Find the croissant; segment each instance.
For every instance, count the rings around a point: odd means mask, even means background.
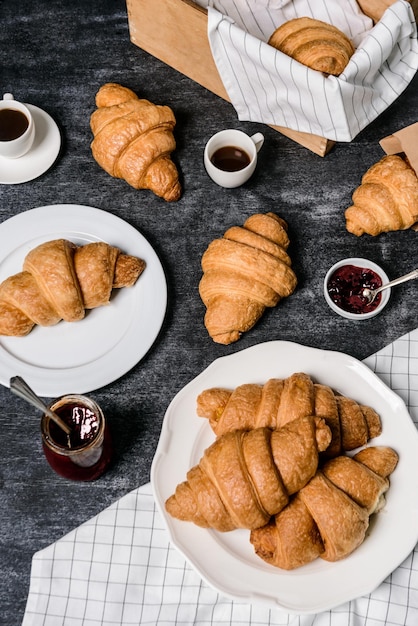
[[[402,230],[412,227],[418,220],[418,179],[413,169],[406,160],[398,155],[389,155],[383,157],[380,161],[370,167],[363,177],[360,185],[354,192],[352,198],[353,204],[345,211],[346,225],[347,230],[355,235],[359,236],[365,233],[374,236],[384,232]]]
[[[324,454],[331,457],[366,444],[368,440],[381,434],[381,424],[379,415],[370,407],[359,404],[354,400],[335,393],[330,387],[313,382],[309,375],[302,373],[295,373],[285,379],[270,379],[264,384],[243,384],[232,390],[220,388],[212,388],[204,390],[197,397],[197,412],[198,416],[207,418],[214,432],[218,436],[236,429],[246,430],[261,427],[278,428],[291,421],[305,415],[313,415],[323,418],[331,430],[332,439]]]
[[[329,461],[316,474],[296,495],[286,507],[263,527],[253,530],[250,535],[250,540],[257,555],[270,564],[283,569],[290,570],[311,562],[318,557],[333,562],[347,557],[364,541],[369,524],[370,515],[381,510],[385,502],[385,494],[389,486],[388,476],[394,471],[398,460],[397,452],[387,447],[370,447],[361,451],[353,457],[341,456]]]
[[[0,285],[0,335],[19,336],[27,335],[35,325],[50,326],[62,320],[71,322],[82,319],[85,315],[85,309],[91,309],[109,303],[112,289],[132,286],[145,268],[145,262],[139,258],[121,253],[119,249],[104,242],[93,242],[80,247],[65,239],[59,239],[46,242],[31,250],[24,259],[23,271],[7,278]]]
[[[191,521],[200,526],[213,528],[223,532],[239,528],[253,529],[264,526],[271,516],[279,512],[288,502],[289,496],[300,490],[316,473],[319,453],[329,445],[331,434],[323,420],[307,416],[293,422],[275,431],[265,428],[260,428],[249,431],[234,431],[221,436],[205,451],[198,465],[189,470],[186,481],[178,485],[173,495],[169,497],[165,504],[167,512],[176,519]]]
[[[226,231],[223,237],[212,241],[203,255],[201,263],[203,272],[199,285],[200,296],[207,309],[204,320],[207,331],[216,343],[229,344],[238,340],[242,333],[252,328],[260,318],[267,307],[275,307],[281,299],[290,295],[296,287],[297,279],[291,267],[291,261],[286,251],[289,245],[286,222],[272,212],[265,214],[254,214],[247,219],[242,227],[233,227]]]
[[[308,17],[301,17],[287,21],[274,31],[268,42],[272,46],[310,68],[328,74],[338,76],[343,72],[354,51],[353,44],[346,35],[333,25]]]
[[[107,83],[101,87],[96,96],[97,109],[91,114],[90,125],[94,138],[91,144],[93,157],[102,168],[113,177],[124,179],[128,184],[137,189],[149,189],[167,201],[175,201],[179,199],[181,191],[177,169],[170,156],[176,146],[173,131],[176,121],[173,111],[167,106],[156,105],[144,99],[139,99],[133,91],[116,83]]]

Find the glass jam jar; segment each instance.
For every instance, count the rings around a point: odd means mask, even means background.
[[[50,407],[71,429],[71,434],[67,435],[51,418],[44,414],[41,420],[42,443],[45,456],[49,464],[59,475],[72,480],[90,481],[99,477],[107,468],[112,458],[113,450],[110,434],[104,415],[98,404],[87,396],[73,394],[64,396],[53,402]]]

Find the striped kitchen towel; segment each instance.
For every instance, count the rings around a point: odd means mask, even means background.
[[[226,90],[240,120],[266,123],[316,135],[337,141],[350,141],[392,103],[408,86],[418,67],[417,27],[410,3],[405,0],[399,0],[389,7],[376,25],[360,11],[358,4],[353,0],[211,0],[208,10],[208,36],[214,60]],[[309,69],[266,43],[273,31],[281,24],[293,18],[309,16],[335,25],[351,39],[356,49],[341,76],[327,76],[320,72]]]

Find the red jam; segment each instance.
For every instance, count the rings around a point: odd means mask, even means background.
[[[70,397],[68,402],[62,402],[50,407],[72,428],[69,436],[54,422],[45,416],[42,421],[43,443],[44,454],[49,464],[57,473],[66,478],[74,480],[90,481],[96,479],[105,471],[111,460],[113,451],[110,434],[99,407],[90,401],[88,405],[79,401],[79,397]]]
[[[327,287],[330,298],[338,307],[347,312],[355,314],[362,314],[374,311],[379,305],[381,301],[381,293],[378,294],[372,303],[369,303],[367,299],[362,294],[363,289],[367,288],[372,289],[376,289],[382,285],[381,277],[375,272],[368,268],[363,268],[352,265],[345,265],[334,271],[328,282]]]

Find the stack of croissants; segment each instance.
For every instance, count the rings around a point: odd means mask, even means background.
[[[326,385],[314,382],[308,374],[297,372],[284,379],[272,378],[264,384],[244,384],[234,389],[214,388],[202,390],[197,399],[197,415],[207,419],[216,436],[215,440],[204,452],[198,464],[187,472],[186,480],[178,485],[164,505],[172,517],[221,532],[227,532],[238,528],[250,530],[250,541],[257,555],[269,564],[289,571],[319,558],[333,562],[349,556],[365,539],[371,515],[380,511],[384,505],[390,477],[398,462],[398,454],[391,447],[366,445],[382,432],[381,420],[376,411],[334,391]]]

